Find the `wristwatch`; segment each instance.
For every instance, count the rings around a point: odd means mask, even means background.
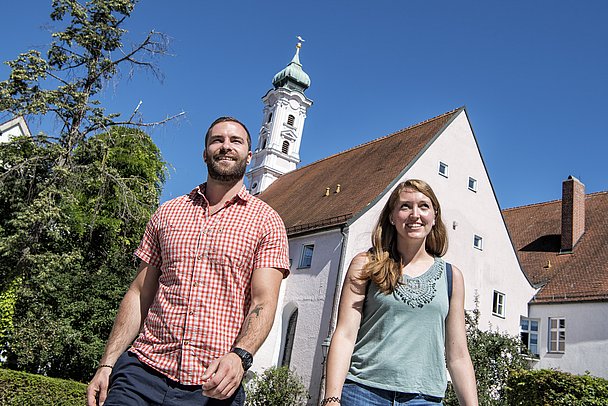
[[[252,366],[253,362],[253,358],[252,354],[241,348],[235,347],[230,351],[238,355],[241,359],[243,369],[246,371]]]

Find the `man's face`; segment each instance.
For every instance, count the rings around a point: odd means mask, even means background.
[[[240,124],[229,121],[225,121],[214,125],[208,138],[207,144],[203,154],[204,161],[207,164],[208,174],[211,179],[224,183],[235,183],[242,179],[245,173],[247,164],[250,162],[252,154],[249,150],[246,131]]]

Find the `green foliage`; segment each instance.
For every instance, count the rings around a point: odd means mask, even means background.
[[[504,392],[507,400],[507,405],[520,406],[593,406],[608,405],[608,380],[591,376],[587,374],[581,376],[553,370],[542,370],[528,371],[520,370],[511,374]]]
[[[95,98],[105,82],[115,75],[122,64],[152,67],[145,59],[163,51],[158,34],[152,33],[141,43],[130,50],[122,50],[121,38],[125,31],[121,26],[132,10],[135,2],[131,0],[92,0],[83,5],[75,0],[54,0],[51,18],[60,24],[66,19],[64,30],[55,33],[45,59],[38,51],[30,51],[7,63],[12,69],[8,80],[0,82],[0,109],[9,114],[54,116],[61,128],[54,138],[41,133],[33,137],[19,137],[0,145],[0,294],[2,309],[0,348],[6,367],[53,376],[87,381],[93,373],[112,325],[118,305],[134,275],[135,267],[132,254],[142,235],[147,221],[158,204],[161,188],[165,178],[165,164],[150,137],[136,127],[144,124],[133,121],[135,113],[127,121],[117,122],[118,114],[107,114]]]
[[[7,286],[6,290],[0,292],[0,342],[4,341],[9,333],[13,331],[13,318],[15,305],[17,297],[17,289],[21,282],[21,278],[15,278],[12,283]]]
[[[502,405],[506,404],[503,394],[503,389],[513,371],[528,369],[527,355],[521,353],[522,345],[519,337],[510,336],[495,330],[483,331],[479,329],[479,319],[480,315],[477,296],[475,300],[476,305],[475,310],[466,314],[466,324],[468,348],[474,366],[478,390],[479,404],[485,406]],[[444,403],[450,406],[457,406],[458,402],[451,384],[448,389]]]
[[[296,373],[291,371],[287,366],[281,367],[271,367],[267,369],[261,374],[256,374],[246,385],[246,392],[247,396],[246,403],[247,406],[286,406],[284,405],[297,406],[306,405],[307,401],[310,397],[301,379]]]
[[[0,368],[0,405],[7,406],[36,406],[43,405],[66,406],[80,406],[86,403],[86,385],[81,383],[70,381],[51,378],[20,372],[13,371]]]

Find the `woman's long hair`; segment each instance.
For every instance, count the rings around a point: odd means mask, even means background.
[[[397,249],[397,233],[395,227],[390,221],[390,215],[396,204],[402,191],[409,189],[420,192],[430,199],[436,214],[435,223],[426,239],[425,248],[430,255],[442,257],[447,251],[448,245],[447,231],[441,217],[441,207],[437,198],[431,187],[424,181],[416,179],[411,179],[399,184],[393,191],[383,209],[376,225],[372,233],[372,247],[368,253],[369,260],[360,277],[365,280],[369,279],[377,285],[380,291],[386,294],[392,293],[400,282],[402,274],[401,257]]]

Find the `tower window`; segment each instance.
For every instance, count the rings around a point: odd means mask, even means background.
[[[272,119],[273,114],[271,111],[268,116],[267,123],[269,123]]]
[[[268,140],[264,139],[262,144],[262,148],[260,149],[265,149],[267,145],[267,141]]]
[[[289,150],[289,143],[288,141],[284,141],[282,145],[282,151],[284,154],[288,154]]]
[[[295,118],[292,114],[288,115],[287,122],[288,125],[293,126],[295,122]]]

